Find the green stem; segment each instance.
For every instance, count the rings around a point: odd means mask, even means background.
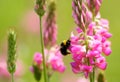
[[[92,81],[93,82],[95,81],[95,67],[93,67],[93,72],[91,73]],[[93,11],[92,14],[93,12],[92,21],[95,21],[95,15]],[[95,61],[95,60],[94,59],[94,61]]]
[[[88,47],[87,34],[87,29],[85,27],[84,31],[85,35],[84,34],[85,38],[86,50],[86,55],[88,51]],[[91,72],[89,76],[90,82],[94,82],[94,77],[95,69],[93,67],[93,70],[92,74]],[[86,60],[88,61],[88,65],[90,65],[89,58]]]
[[[90,73],[89,78],[90,78],[90,82],[94,82],[95,80],[95,69],[93,67],[93,71],[94,72]]]
[[[50,77],[48,77],[48,82],[50,82]]]
[[[11,73],[11,82],[14,82],[14,75],[15,74]]]
[[[93,82],[95,81],[95,68],[93,68],[93,75],[92,73],[93,78]]]
[[[42,16],[39,16],[40,24],[40,34],[41,46],[42,55],[44,56],[42,56],[43,60],[43,66],[44,78],[44,82],[48,82],[47,70],[46,69],[45,59],[44,48],[44,44],[42,31]]]

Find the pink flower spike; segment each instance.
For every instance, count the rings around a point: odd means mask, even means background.
[[[34,55],[34,56],[33,60],[35,64],[40,65],[42,62],[42,54],[41,54],[38,52],[37,51]]]
[[[112,35],[113,34],[109,33],[109,24],[108,20],[101,18],[100,12],[100,8],[103,0],[87,0],[83,1],[79,0],[72,0],[73,17],[77,26],[77,33],[75,36],[72,32],[70,38],[71,43],[69,48],[70,54],[71,52],[73,62],[71,62],[72,71],[75,73],[83,73],[86,78],[88,77],[91,72],[93,72],[93,68],[99,68],[105,70],[107,66],[106,60],[105,60],[104,56],[102,56],[103,53],[108,56],[109,55],[110,55],[112,51],[110,47],[111,45],[111,44],[108,40]],[[89,61],[88,60],[89,58]],[[89,66],[88,64],[89,63]]]

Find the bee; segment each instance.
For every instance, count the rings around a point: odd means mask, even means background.
[[[60,51],[62,54],[62,55],[66,56],[67,55],[71,53],[66,50],[69,48],[71,41],[69,40],[63,40],[63,41],[60,46],[61,46]]]

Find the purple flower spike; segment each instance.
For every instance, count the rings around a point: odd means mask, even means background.
[[[102,56],[103,52],[106,56],[109,56],[110,55],[112,51],[111,48],[111,44],[108,40],[112,35],[113,34],[109,33],[109,24],[108,20],[101,18],[100,13],[99,14],[100,7],[102,3],[102,0],[72,0],[73,17],[77,25],[77,29],[76,29],[78,34],[76,35],[74,35],[72,31],[70,39],[71,43],[69,49],[72,55],[73,62],[71,62],[72,71],[75,73],[83,73],[87,79],[88,75],[94,71],[94,70],[98,68],[104,70],[107,68],[107,63],[104,56]],[[95,69],[93,69],[94,67]]]
[[[50,5],[49,3],[49,10],[45,15],[44,20],[45,18],[43,25],[44,29],[43,27],[44,42],[45,47],[50,47],[56,44],[57,34],[57,27],[56,20],[55,7],[55,3],[53,0]]]

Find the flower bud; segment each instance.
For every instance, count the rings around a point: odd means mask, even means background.
[[[38,66],[34,65],[31,67],[33,67],[33,71],[35,79],[38,81],[40,81],[41,80],[42,70],[40,70]]]
[[[39,16],[43,16],[45,12],[45,0],[36,0],[35,10],[36,12]]]
[[[98,74],[97,82],[106,82],[105,79],[104,75],[101,73]]]

